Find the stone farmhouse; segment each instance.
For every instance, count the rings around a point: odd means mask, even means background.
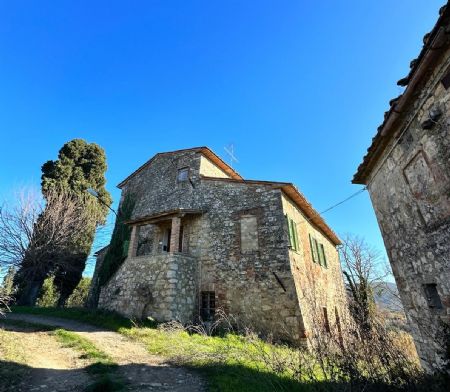
[[[160,321],[177,320],[183,323],[214,320],[220,309],[242,326],[249,326],[263,334],[272,334],[276,338],[304,343],[308,335],[318,330],[339,331],[346,318],[347,302],[337,250],[340,240],[292,183],[246,180],[207,147],[200,147],[157,154],[118,185],[122,192],[121,204],[127,194],[136,200],[132,217],[127,223],[132,229],[128,250],[128,256],[119,269],[100,290],[99,307],[134,317],[152,317]],[[98,254],[96,272],[101,264],[104,251]]]
[[[424,46],[417,59],[412,61],[409,75],[397,83],[401,86],[406,86],[404,93],[391,101],[389,109],[353,179],[353,183],[367,185],[384,240],[392,268],[420,358],[425,369],[432,370],[443,365],[448,352],[449,336],[448,327],[450,319],[450,98],[450,6],[440,9],[440,17],[431,32],[424,37]]]

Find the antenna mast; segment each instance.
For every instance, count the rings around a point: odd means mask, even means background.
[[[235,144],[231,143],[226,147],[224,147],[224,148],[226,152],[230,157],[230,167],[234,168],[233,167],[233,161],[237,163],[239,162],[237,158],[235,157],[234,152],[234,145]]]

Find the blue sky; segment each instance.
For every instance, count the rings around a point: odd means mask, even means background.
[[[233,142],[239,162],[235,167],[245,178],[294,182],[320,212],[360,189],[351,179],[388,107],[388,101],[402,91],[395,82],[407,74],[410,61],[418,55],[424,35],[435,23],[442,0],[316,1],[79,1],[0,1],[0,200],[11,198],[13,191],[24,184],[39,186],[41,165],[49,159],[55,159],[60,146],[75,137],[102,145],[108,157],[107,187],[116,202],[120,195],[115,185],[157,152],[207,145],[226,159],[224,147]],[[357,233],[376,247],[385,249],[369,198],[366,192],[326,214],[325,219],[337,233]]]

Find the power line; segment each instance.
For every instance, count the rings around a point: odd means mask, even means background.
[[[363,188],[354,193],[341,201],[327,208],[319,213],[319,215],[321,215],[333,209],[351,199],[358,195],[368,189],[366,188],[368,187],[363,187]]]
[[[342,200],[332,205],[324,210],[320,212],[316,212],[317,215],[320,216],[323,214],[328,212],[350,200],[360,194],[367,190],[367,186],[364,186],[363,188],[354,193]],[[114,227],[116,223],[115,221],[111,222],[108,222],[103,225],[99,226],[98,230],[99,229],[105,229],[114,228]],[[306,222],[310,222],[315,217],[308,219],[307,218]]]

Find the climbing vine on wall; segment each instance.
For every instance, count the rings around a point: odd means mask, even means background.
[[[99,272],[99,284],[104,285],[119,268],[127,256],[131,231],[131,227],[125,224],[124,222],[130,219],[135,205],[135,201],[133,196],[128,194],[125,197],[119,209],[118,215],[110,243]]]

